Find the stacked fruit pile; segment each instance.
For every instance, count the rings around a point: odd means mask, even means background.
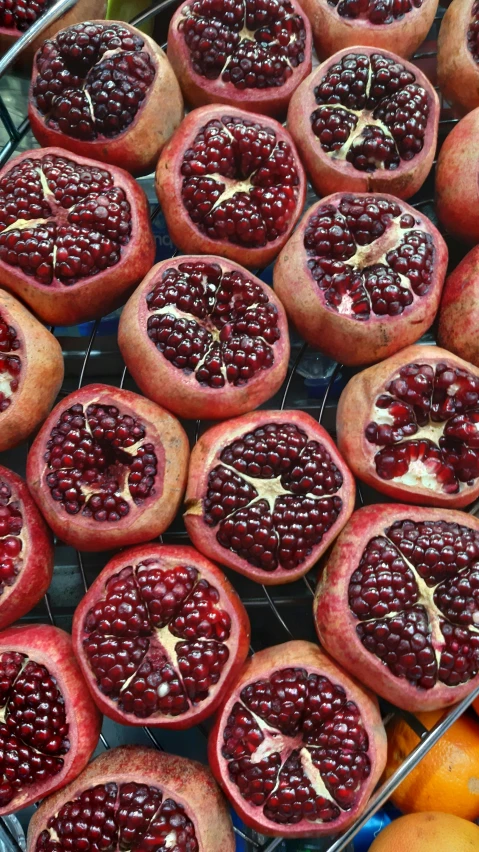
[[[479,520],[462,511],[479,497],[479,245],[446,279],[448,251],[441,233],[425,215],[407,203],[430,175],[438,140],[439,102],[433,83],[409,58],[427,34],[438,6],[434,0],[185,0],[171,18],[167,56],[149,36],[122,22],[91,19],[82,2],[37,45],[28,102],[32,129],[41,147],[22,154],[0,170],[0,432],[1,451],[32,437],[25,481],[0,467],[0,815],[50,794],[29,826],[29,852],[86,852],[100,850],[231,852],[235,844],[229,815],[213,775],[247,825],[263,834],[296,837],[338,833],[363,811],[386,765],[386,737],[375,693],[407,711],[441,710],[472,694],[479,684]],[[467,244],[479,244],[479,156],[474,145],[479,121],[479,7],[477,0],[453,0],[440,31],[438,75],[443,94],[464,117],[442,146],[436,172],[437,213],[444,229]],[[248,656],[250,629],[245,607],[217,563],[263,584],[291,583],[321,563],[313,613],[320,644],[294,641]],[[87,385],[54,403],[64,379],[59,343],[45,327],[89,321],[124,304],[117,340],[126,365],[143,395],[101,384]],[[311,346],[348,367],[364,367],[345,387],[337,410],[337,447],[325,429],[305,411],[258,409],[274,397],[286,378],[290,354],[288,319]],[[30,611],[49,587],[55,562],[51,534],[82,551],[121,550],[107,563],[76,610],[71,637],[54,627],[10,625]],[[217,712],[209,742],[210,770],[183,759],[135,747],[115,750],[86,766],[98,742],[101,713],[124,725],[185,729]],[[157,264],[146,196],[134,178],[156,170],[156,190],[172,239],[183,253]],[[0,0],[0,35],[13,41],[50,3]],[[173,522],[183,500],[191,547],[155,543]],[[398,503],[379,503],[355,511],[355,477]],[[179,418],[216,420],[191,451]],[[437,318],[440,347],[416,344]],[[274,262],[273,290],[252,272]],[[320,200],[304,211],[308,178]],[[322,62],[311,74],[313,45]]]

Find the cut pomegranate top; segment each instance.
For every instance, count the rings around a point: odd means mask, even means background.
[[[419,303],[433,283],[436,252],[432,236],[423,229],[425,223],[421,215],[397,201],[379,195],[369,196],[344,194],[334,203],[326,203],[315,210],[306,225],[303,243],[311,273],[319,287],[326,306],[333,311],[361,321],[369,320],[375,316],[398,316],[410,305]]]
[[[21,653],[11,651],[0,654],[0,706],[1,710],[0,735],[0,806],[5,807],[22,787],[44,782],[59,773],[63,767],[63,756],[69,751],[70,745],[68,737],[69,727],[65,712],[64,699],[55,680],[45,666]]]
[[[223,676],[230,655],[229,644],[232,634],[232,625],[224,593],[212,583],[193,565],[177,564],[171,558],[168,563],[152,556],[125,567],[106,581],[103,595],[88,612],[81,627],[83,650],[101,692],[117,703],[120,711],[141,718],[148,718],[154,714],[174,717],[184,714],[210,697]]]
[[[416,74],[394,59],[378,53],[366,54],[358,50],[342,57],[340,61],[328,67],[319,85],[315,88],[314,93],[318,108],[311,113],[312,129],[324,152],[333,160],[345,160],[358,170],[364,172],[373,172],[377,169],[396,170],[403,161],[410,161],[422,151],[432,103],[428,92],[416,82]]]
[[[475,62],[479,64],[479,0],[474,1],[471,11],[471,17],[467,33],[467,40],[468,48]]]
[[[133,782],[117,783],[111,782],[91,787],[63,805],[48,821],[47,826],[38,836],[35,847],[36,852],[55,852],[87,849],[114,852],[119,849],[133,852],[151,850],[179,852],[198,852],[199,847],[194,824],[186,812],[184,806],[170,797],[165,798],[159,787]]]
[[[198,383],[214,388],[221,388],[228,384],[236,386],[246,383],[258,373],[271,367],[275,361],[274,345],[281,337],[277,307],[268,299],[267,291],[237,269],[223,269],[218,263],[186,261],[177,266],[165,269],[146,298],[149,313],[147,331],[149,337],[166,359],[176,367],[189,373],[193,372]]]
[[[79,163],[57,155],[48,153],[37,159],[27,157],[19,162],[0,179],[0,260],[10,266],[18,267],[21,272],[44,285],[56,284],[70,286],[117,264],[121,260],[122,248],[129,243],[132,227],[131,208],[124,189],[116,185],[113,175],[107,169]]]
[[[158,463],[157,452],[154,445],[148,441],[148,429],[142,421],[110,405],[76,403],[64,411],[51,431],[44,457],[46,464],[46,482],[52,497],[67,514],[74,515],[80,513],[93,522],[115,522],[129,514],[132,504],[141,505],[147,498],[155,493],[155,481]]]
[[[281,87],[293,73],[293,69],[302,64],[305,59],[306,32],[303,18],[288,0],[199,0],[188,1],[180,9],[181,18],[178,27],[188,48],[193,68],[196,73],[207,80],[218,80],[231,84],[239,90],[250,89],[267,89]]]
[[[22,539],[23,523],[22,503],[13,492],[9,483],[0,478],[0,604],[3,591],[14,584],[22,568],[24,556],[24,543]]]
[[[49,7],[53,5],[54,0],[0,0],[0,28],[23,31],[27,30]]]
[[[441,520],[414,521],[403,518],[369,541],[350,580],[348,595],[350,610],[359,621],[356,631],[365,649],[380,659],[396,677],[405,678],[420,690],[431,690],[438,682],[453,687],[471,680],[479,672],[479,532],[468,526]]]
[[[384,480],[391,480],[413,488],[417,486],[436,492],[441,491],[446,494],[455,494],[472,485],[479,475],[479,378],[461,367],[441,362],[435,363],[406,363],[387,384],[375,400],[372,419],[365,429],[365,437],[370,444],[383,447],[374,456],[377,475]]]
[[[374,25],[387,25],[399,20],[412,11],[421,7],[424,0],[327,0],[328,4],[336,7],[339,16],[349,19],[363,19]]]
[[[97,22],[82,22],[62,30],[52,39],[46,41],[36,55],[36,66],[38,73],[32,87],[32,97],[40,113],[45,116],[46,125],[73,138],[90,141],[103,137],[112,138],[123,132],[134,120],[154,80],[156,71],[144,40],[126,26]]]
[[[261,808],[266,818],[278,824],[296,824],[302,821],[333,823],[342,813],[352,808],[361,794],[361,789],[371,770],[368,748],[369,742],[358,705],[350,700],[342,687],[320,674],[296,667],[280,669],[266,678],[246,684],[233,706],[222,732],[222,755],[228,763],[229,778],[238,788],[239,794],[254,808]]]
[[[276,131],[269,125],[225,113],[222,118],[209,121],[197,134],[190,148],[184,151],[181,166],[183,203],[190,219],[200,231],[212,240],[222,240],[250,248],[262,247],[278,238],[287,231],[296,212],[300,191],[301,180],[292,146],[288,141],[278,139]]]
[[[21,370],[22,365],[20,355],[11,353],[19,353],[21,349],[21,342],[14,326],[8,324],[5,318],[0,313],[0,413],[6,410],[11,404],[13,396],[18,389]]]

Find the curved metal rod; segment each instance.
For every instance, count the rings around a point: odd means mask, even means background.
[[[22,51],[34,41],[39,34],[71,8],[75,6],[78,0],[57,0],[57,2],[36,20],[22,35],[0,59],[0,78],[16,60]]]

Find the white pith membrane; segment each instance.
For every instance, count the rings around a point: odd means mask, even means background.
[[[0,609],[3,596],[8,597],[8,589],[15,585],[16,581],[22,570],[28,549],[28,533],[24,518],[23,504],[10,484],[0,478]],[[1,533],[1,529],[4,519],[2,509],[8,509],[9,506],[20,514],[20,520],[15,524],[21,528],[17,531]],[[9,489],[10,493],[9,497],[3,493],[5,486]]]
[[[149,624],[149,633],[142,627],[135,634],[132,630],[118,631],[103,629],[101,617],[90,630],[87,626],[87,619],[94,611],[95,604],[89,610],[82,625],[83,645],[87,644],[89,638],[101,639],[126,640],[138,637],[147,641],[133,673],[125,679],[114,695],[102,689],[101,680],[91,661],[91,655],[85,650],[85,655],[100,690],[114,703],[120,702],[125,693],[138,677],[147,679],[149,675],[141,672],[142,665],[151,660],[157,665],[157,671],[164,666],[169,667],[181,686],[184,707],[180,709],[175,708],[155,707],[141,717],[168,715],[173,716],[184,715],[211,697],[220,688],[224,673],[236,638],[226,599],[221,590],[206,578],[199,569],[192,566],[180,565],[172,560],[167,564],[153,557],[123,568],[106,580],[102,596],[94,603],[105,603],[116,593],[110,586],[124,577],[133,581],[137,606],[141,607],[143,620]],[[220,599],[216,602],[208,601],[208,611],[198,622],[208,621],[208,612],[229,617],[229,627],[224,629],[225,637],[221,639],[214,635],[204,636],[201,629],[198,635],[187,637],[174,634],[171,629],[177,619],[188,612],[188,604],[195,601],[194,594],[202,591],[201,584],[207,583],[209,588],[218,593]],[[207,695],[199,690],[195,699],[191,697],[180,669],[179,660],[186,655],[186,647],[193,644],[204,651],[211,647],[221,648],[226,657],[216,680],[209,670],[206,677],[211,677]],[[170,591],[159,590],[154,598],[148,598],[143,592],[139,580],[142,576],[146,579],[152,572],[156,574],[154,582],[150,581],[150,586],[164,585],[164,578],[177,567],[187,568],[196,572],[191,588],[183,597],[163,626],[155,626],[154,602],[161,600]],[[155,688],[159,699],[165,699],[171,691],[170,683],[165,676]],[[199,672],[195,672],[195,682],[199,683],[201,676]],[[126,711],[131,715],[138,715],[133,708]],[[128,596],[125,595],[125,609],[129,604]],[[116,613],[121,619],[121,604]],[[193,610],[199,610],[196,602]],[[178,576],[177,583],[183,583]],[[142,692],[137,696],[142,699]]]

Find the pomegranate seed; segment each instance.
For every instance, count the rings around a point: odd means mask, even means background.
[[[479,2],[476,0],[472,7],[471,19],[467,34],[467,41],[468,47],[475,61],[479,63]]]
[[[389,24],[401,18],[413,10],[422,6],[423,0],[327,0],[333,5],[337,7],[338,14],[342,17],[353,19],[362,18],[368,18],[371,24],[380,25]]]
[[[0,26],[9,29],[16,29],[22,32],[26,30],[45,12],[48,7],[52,5],[53,0],[0,0]]]

